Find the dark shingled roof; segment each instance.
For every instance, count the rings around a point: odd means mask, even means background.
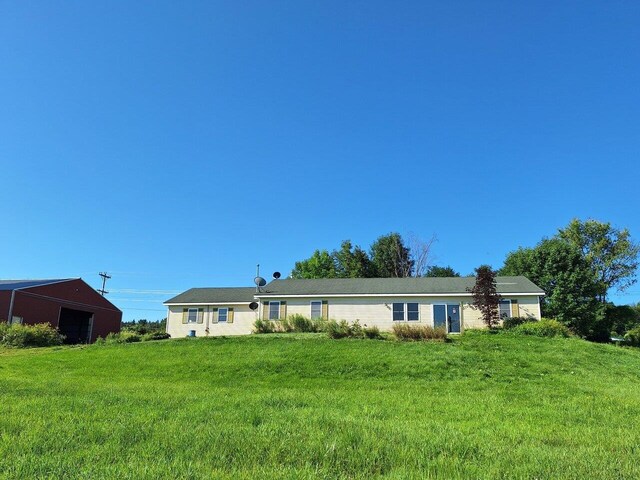
[[[73,280],[75,279],[48,279],[46,280],[0,280],[0,291],[9,291],[26,288],[34,287],[67,281]]]
[[[475,282],[475,277],[444,277],[440,278],[352,278],[330,279],[284,279],[274,280],[257,292],[255,287],[203,288],[193,288],[163,303],[166,304],[248,303],[254,300],[254,296],[263,297],[294,295],[365,295],[440,294],[445,295],[466,294]],[[536,295],[544,295],[542,289],[523,276],[513,276],[511,277],[497,277],[497,291],[502,294],[517,293]]]
[[[256,287],[226,287],[222,288],[192,288],[164,302],[164,304],[198,304],[221,303],[248,303],[253,301],[256,291]]]
[[[404,294],[459,294],[468,293],[468,289],[472,288],[475,282],[475,277],[441,277],[439,278],[354,278],[326,279],[284,279],[274,280],[264,287],[261,292],[255,295],[260,297],[267,296],[298,295],[337,295]],[[517,293],[544,295],[542,289],[523,276],[496,276],[497,290],[500,294]]]

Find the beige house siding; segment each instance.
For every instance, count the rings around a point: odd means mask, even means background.
[[[218,304],[214,305],[172,305],[168,307],[167,322],[167,332],[174,338],[179,338],[188,336],[191,329],[195,331],[197,337],[206,336],[243,335],[250,334],[253,329],[253,324],[258,317],[256,312],[252,311],[247,304]],[[202,323],[182,323],[183,319],[183,312],[184,308],[203,308],[203,319]],[[215,322],[215,310],[221,308],[233,308],[233,322]]]
[[[484,324],[479,311],[470,305],[471,300],[467,295],[458,297],[339,297],[313,298],[309,297],[295,298],[286,297],[261,300],[263,305],[269,301],[287,301],[287,315],[300,314],[306,317],[311,317],[311,300],[326,300],[328,304],[328,318],[338,320],[359,321],[361,325],[376,326],[382,330],[387,331],[391,330],[394,324],[400,322],[392,320],[392,304],[396,302],[419,304],[419,320],[407,322],[413,324],[433,325],[433,304],[447,304],[462,305],[462,328],[483,328]],[[540,319],[538,296],[510,296],[504,295],[503,299],[516,299],[518,302],[520,315]],[[268,309],[260,308],[264,312],[268,312]]]

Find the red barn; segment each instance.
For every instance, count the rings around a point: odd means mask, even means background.
[[[6,320],[12,323],[34,324],[39,323],[48,323],[57,328],[66,338],[66,343],[91,343],[99,337],[105,337],[109,332],[120,332],[122,312],[104,297],[81,279],[76,279],[38,280],[0,280],[0,321]]]

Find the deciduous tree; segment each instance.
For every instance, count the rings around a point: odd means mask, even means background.
[[[638,256],[640,252],[640,245],[633,242],[627,229],[620,230],[612,227],[610,223],[605,223],[590,219],[585,221],[573,219],[568,226],[558,231],[558,237],[567,241],[579,249],[596,274],[600,289],[598,296],[601,301],[605,303],[608,290],[615,288],[619,291],[623,291],[636,282],[635,276],[638,266]]]
[[[460,277],[460,274],[453,269],[453,268],[449,266],[443,267],[434,265],[427,268],[424,277]]]
[[[497,326],[499,322],[499,303],[501,296],[497,293],[496,280],[496,274],[489,265],[482,265],[475,269],[476,279],[474,286],[470,290],[473,296],[472,304],[473,308],[479,309],[482,315],[483,322],[490,328]]]
[[[588,336],[592,333],[597,316],[598,308],[597,295],[599,291],[599,284],[590,264],[586,260],[576,246],[558,238],[542,240],[535,248],[521,248],[508,254],[503,267],[499,270],[500,275],[524,275],[544,290],[546,295],[541,299],[542,316],[555,318],[564,323],[579,335]]]
[[[303,260],[295,263],[295,266],[291,274],[292,278],[298,278],[302,279],[307,278],[337,278],[337,273],[334,258],[325,250],[316,250],[309,259]]]
[[[341,243],[341,248],[332,253],[336,266],[337,276],[344,278],[368,278],[376,276],[375,269],[367,253],[358,246],[353,247],[350,240],[346,240]]]
[[[412,277],[414,266],[414,261],[411,257],[409,248],[405,245],[401,236],[397,233],[391,233],[380,237],[371,245],[371,259],[374,266],[379,277]]]

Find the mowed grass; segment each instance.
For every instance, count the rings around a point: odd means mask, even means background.
[[[25,350],[0,350],[0,478],[116,478],[120,479],[193,478],[391,478],[395,479],[452,478],[640,478],[640,350],[593,344],[574,339],[548,339],[469,333],[449,343],[407,343],[367,340],[330,340],[321,335],[257,335],[239,338],[187,339],[121,345]]]

